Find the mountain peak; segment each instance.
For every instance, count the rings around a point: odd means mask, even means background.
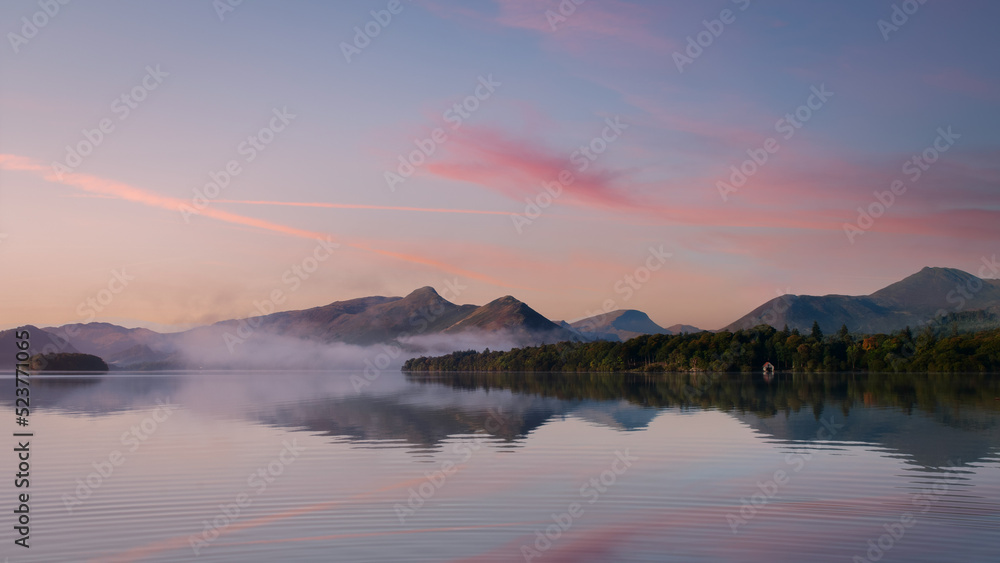
[[[429,286],[423,286],[413,291],[405,297],[406,299],[419,298],[442,298],[433,287]]]
[[[733,330],[767,324],[779,328],[786,324],[791,328],[807,331],[815,320],[824,331],[831,332],[843,325],[856,332],[889,332],[902,329],[906,326],[918,327],[937,319],[943,314],[983,310],[1000,305],[1000,283],[982,279],[960,269],[941,267],[926,267],[869,295],[859,296],[837,295],[813,296],[807,295],[778,297],[767,302],[724,329]]]
[[[508,295],[492,301],[478,308],[459,322],[448,329],[453,332],[470,328],[482,330],[502,330],[509,329],[531,331],[558,332],[569,339],[570,333],[562,334],[563,329],[534,310],[529,306],[512,296]]]
[[[641,311],[632,309],[619,309],[587,318],[571,323],[572,328],[596,338],[627,340],[643,334],[670,334],[671,332],[658,325],[649,318],[647,314]]]
[[[929,306],[948,307],[947,296],[957,288],[963,288],[967,293],[974,288],[982,288],[982,281],[970,273],[953,268],[935,267],[924,267],[919,271],[899,281],[889,285],[873,293],[869,297],[883,304],[905,304],[911,306],[918,304]]]

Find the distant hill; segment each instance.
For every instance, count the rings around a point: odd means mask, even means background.
[[[392,343],[414,353],[451,348],[521,346],[580,339],[579,335],[549,320],[524,303],[508,295],[482,306],[454,304],[442,297],[431,287],[422,287],[403,297],[374,296],[343,301],[308,309],[275,313],[251,319],[232,319],[178,333],[162,334],[144,329],[129,329],[105,323],[74,324],[46,329],[66,336],[80,351],[100,356],[118,367],[134,366],[138,369],[163,369],[193,367],[265,367],[271,365],[318,367],[331,365],[331,346],[343,345],[361,347]],[[351,353],[358,362],[368,358],[355,348]]]
[[[501,331],[518,340],[523,341],[535,340],[547,342],[555,342],[575,339],[576,335],[541,315],[524,303],[510,296],[505,296],[476,309],[460,320],[448,327],[445,332],[452,334],[468,331],[495,332]]]
[[[676,324],[666,328],[669,333],[674,334],[692,333],[703,332],[703,329],[691,325],[681,324]]]
[[[809,330],[815,320],[823,331],[830,333],[845,324],[851,332],[873,333],[886,333],[903,329],[907,326],[916,329],[943,315],[956,313],[957,319],[949,319],[961,330],[996,328],[998,324],[990,324],[990,315],[974,315],[967,326],[961,323],[961,313],[984,310],[1000,307],[1000,280],[985,280],[958,269],[928,267],[904,279],[866,296],[827,295],[823,296],[806,296],[786,295],[771,300],[724,328],[728,330],[746,329],[759,324],[767,324],[780,329],[786,324],[792,329]]]
[[[392,360],[400,362],[414,355],[487,348],[495,350],[563,341],[601,340],[622,341],[646,334],[670,334],[702,332],[695,326],[678,324],[664,329],[639,310],[618,310],[574,322],[553,322],[513,296],[505,296],[481,306],[453,304],[430,287],[422,287],[403,297],[372,296],[336,302],[308,309],[280,312],[249,319],[233,319],[177,333],[162,334],[146,329],[129,329],[106,323],[75,324],[41,329],[31,326],[32,353],[84,353],[98,356],[116,367],[140,366],[144,369],[199,367],[358,367],[345,360],[345,352],[359,366],[375,360],[369,346],[393,346]],[[726,327],[735,330],[765,324],[808,331],[816,320],[825,333],[833,333],[843,325],[855,333],[887,333],[909,326],[914,330],[941,315],[948,315],[939,324],[965,331],[1000,327],[1000,280],[983,280],[960,270],[944,268],[925,268],[919,272],[867,296],[828,295],[824,296],[788,295],[773,299]],[[0,360],[12,367],[15,351],[13,330],[0,332]]]
[[[570,339],[574,336],[512,296],[503,297],[483,306],[457,305],[446,300],[430,287],[424,287],[414,291],[405,297],[371,297],[333,303],[326,306],[303,310],[277,313],[261,317],[256,331],[323,342],[337,342],[359,345],[370,345],[395,341],[402,336],[453,334],[471,331],[514,335],[525,342],[550,342],[553,338]],[[243,321],[231,320],[188,332],[227,329],[235,330]]]
[[[261,317],[258,330],[274,334],[323,342],[338,342],[361,345],[367,345],[393,341],[402,333],[432,333],[441,332],[467,316],[478,308],[473,305],[456,305],[444,299],[432,287],[423,287],[412,292],[405,297],[368,297],[333,303],[324,306],[301,310],[276,313]],[[220,329],[235,329],[242,320],[231,320],[218,323],[209,328]]]
[[[646,313],[636,310],[615,310],[607,313],[583,319],[570,324],[572,328],[589,340],[600,340],[623,341],[645,334],[675,334],[671,330],[665,329],[651,320]]]
[[[50,353],[75,353],[80,352],[70,342],[66,341],[51,333],[32,325],[27,325],[13,329],[0,331],[0,369],[1,373],[13,373],[18,351],[16,333],[27,331],[28,335],[29,349],[27,350],[29,357],[37,354]]]
[[[144,328],[135,328],[131,329],[108,323],[97,322],[85,324],[79,323],[44,328],[46,332],[71,342],[78,352],[95,355],[113,364],[123,357],[135,358],[137,350],[144,350],[145,361],[162,355],[172,348],[170,335],[158,333]]]

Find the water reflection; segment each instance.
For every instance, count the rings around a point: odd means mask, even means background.
[[[189,409],[270,426],[302,430],[386,448],[403,444],[416,449],[435,449],[452,436],[484,434],[513,446],[548,421],[570,415],[597,425],[621,431],[644,430],[664,408],[684,412],[718,409],[769,439],[780,442],[815,441],[819,438],[874,445],[920,466],[939,468],[958,459],[965,465],[995,456],[1000,439],[1000,380],[980,375],[883,374],[865,377],[832,374],[780,375],[768,382],[760,375],[694,374],[690,375],[467,373],[439,374],[383,374],[375,384],[358,391],[346,372],[312,373],[277,375],[262,373],[210,373],[127,376],[35,378],[32,397],[37,408],[89,416],[101,416],[155,405],[155,401],[168,399]],[[2,386],[0,403],[13,406],[12,386]],[[499,423],[486,427],[492,413],[500,413]],[[823,437],[823,427],[836,430]]]
[[[50,533],[23,561],[453,561],[523,561],[522,546],[535,544],[537,529],[573,503],[585,503],[585,513],[541,561],[848,561],[884,532],[883,526],[912,511],[920,524],[892,553],[893,560],[932,563],[943,560],[993,561],[1000,481],[997,383],[986,377],[781,375],[766,383],[761,376],[647,376],[616,374],[383,374],[370,385],[356,390],[349,372],[114,374],[99,378],[33,378],[31,427],[39,432],[32,512]],[[189,545],[226,504],[250,490],[254,501],[219,538],[196,554]],[[180,407],[135,450],[127,448],[120,437],[147,419],[161,400]],[[621,454],[636,461],[591,505],[585,484],[608,474]],[[97,467],[119,449],[125,463],[98,481]],[[12,415],[14,385],[0,385],[0,410]],[[251,487],[247,477],[264,469],[276,478],[266,489]],[[289,442],[304,452],[287,466],[274,464]],[[763,490],[774,495],[749,515],[743,501]],[[770,484],[779,470],[788,474],[780,488]],[[93,474],[94,484],[81,494],[79,486]],[[14,494],[10,482],[0,488],[5,498]],[[68,510],[67,495],[81,501]]]

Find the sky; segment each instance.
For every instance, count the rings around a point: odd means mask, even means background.
[[[401,296],[428,284],[453,302],[482,304],[510,294],[552,319],[577,320],[607,308],[645,310],[656,323],[720,328],[779,294],[867,294],[930,265],[975,272],[1000,251],[1000,36],[995,30],[1000,4],[988,1],[819,1],[425,0],[328,2],[237,0],[78,2],[14,0],[0,4],[0,238],[0,327],[102,321],[167,330],[372,295]]]

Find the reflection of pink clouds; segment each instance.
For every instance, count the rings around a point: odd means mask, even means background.
[[[844,541],[856,541],[859,546],[866,546],[865,541],[885,531],[870,522],[896,522],[903,512],[913,510],[908,497],[883,496],[815,501],[782,501],[774,497],[734,535],[726,515],[738,515],[742,505],[690,506],[674,511],[635,510],[621,518],[588,525],[587,519],[596,508],[583,502],[584,513],[543,552],[539,560],[568,563],[613,560],[614,554],[628,552],[630,544],[640,541],[650,550],[649,542],[673,553],[696,553],[716,561],[733,560],[733,554],[740,554],[742,561],[774,562],[776,553],[786,557],[791,549],[806,555],[824,547],[842,547]],[[470,557],[453,560],[449,563],[477,563],[513,559],[520,555],[523,545],[535,550],[536,535],[532,531],[493,549]],[[858,520],[856,524],[840,522],[838,537],[831,537],[826,518],[848,515]],[[555,521],[549,520],[539,530]]]
[[[638,530],[622,524],[610,525],[596,528],[576,529],[579,525],[574,522],[574,526],[552,542],[550,548],[541,553],[539,560],[557,563],[568,563],[598,561],[611,561],[610,557],[619,543],[623,542]],[[523,545],[535,551],[536,534],[522,536],[495,549],[469,557],[452,560],[448,563],[482,563],[500,561],[523,560],[522,551]],[[548,520],[538,524],[536,529],[543,530],[550,524],[555,525],[554,521]]]

